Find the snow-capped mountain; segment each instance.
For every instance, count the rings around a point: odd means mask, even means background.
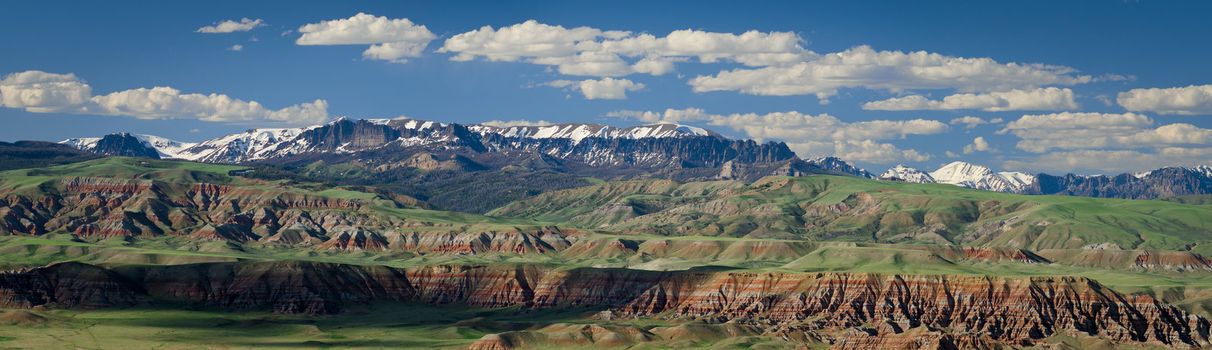
[[[1167,167],[1129,174],[1109,175],[1080,175],[1070,174],[1058,176],[1043,174],[1039,174],[1035,183],[1023,192],[1029,194],[1051,194],[1136,199],[1148,199],[1212,193],[1212,167],[1204,164],[1192,167]]]
[[[71,138],[59,142],[82,150],[111,155],[122,155],[133,152],[137,155],[144,154],[143,150],[133,149],[131,145],[123,146],[124,141],[133,140],[145,147],[155,151],[159,158],[182,158],[178,155],[184,150],[194,145],[193,143],[181,142],[153,135],[121,133],[108,135],[100,137]],[[120,148],[128,148],[123,150]]]
[[[1174,169],[1181,169],[1196,173],[1208,177],[1212,177],[1212,166],[1206,165],[1198,165],[1193,167],[1165,167],[1157,169],[1146,171],[1133,173],[1132,175],[1137,178],[1144,179],[1149,177],[1159,170]]]
[[[268,158],[278,146],[297,137],[305,129],[299,128],[268,128],[264,129],[252,129],[240,133],[228,135],[194,144],[175,153],[174,158],[213,163],[237,163]]]
[[[58,143],[71,146],[78,149],[85,150],[95,147],[98,142],[103,138],[101,137],[83,137],[81,138],[71,138],[60,141]]]
[[[947,164],[935,171],[928,173],[900,165],[890,169],[880,175],[880,179],[922,183],[943,183],[984,190],[1024,194],[1068,195],[1111,198],[1149,199],[1212,193],[1212,166],[1202,165],[1191,167],[1166,167],[1147,171],[1114,175],[1082,175],[1070,174],[1058,176],[1040,173],[1035,175],[1018,172],[995,172],[986,167],[958,161]]]
[[[705,129],[696,127],[676,124],[660,123],[661,124],[643,125],[623,128],[596,124],[562,124],[538,126],[516,126],[500,127],[485,125],[473,125],[468,127],[471,131],[481,134],[495,134],[507,137],[542,139],[569,139],[577,143],[586,138],[593,137],[611,139],[671,138],[695,136],[720,136]]]
[[[805,160],[808,164],[830,172],[849,175],[866,178],[875,178],[874,174],[850,164],[837,157],[831,156],[826,157],[820,157],[808,159]]]
[[[879,179],[884,180],[903,181],[913,183],[935,183],[936,181],[930,174],[914,168],[903,166],[905,165],[897,165],[878,176]]]
[[[439,154],[448,159],[455,157],[478,163],[468,167],[480,169],[524,164],[528,167],[565,169],[591,176],[680,176],[691,179],[709,177],[752,180],[769,175],[835,174],[923,183],[937,182],[984,190],[1028,194],[1054,194],[1125,198],[1155,198],[1212,193],[1212,166],[1168,167],[1139,173],[1115,175],[1035,175],[1018,172],[995,172],[989,168],[964,162],[952,162],[930,173],[899,165],[877,176],[835,157],[801,159],[783,143],[729,139],[703,128],[675,124],[659,124],[621,127],[593,124],[571,124],[502,127],[478,124],[466,125],[403,118],[354,120],[342,118],[306,128],[254,129],[197,143],[182,142],[152,135],[121,133],[98,137],[67,139],[60,142],[96,154],[160,158],[173,158],[212,163],[327,161],[396,166],[419,154]]]
[[[961,161],[957,161],[945,165],[929,174],[936,182],[972,188],[992,191],[1018,193],[1031,184],[1035,182],[1035,176],[1019,172],[993,172],[990,168]]]
[[[324,124],[304,128],[282,129],[254,129],[193,144],[146,136],[146,144],[160,152],[162,157],[219,163],[237,163],[303,156],[312,157],[323,155],[356,155],[367,152],[378,152],[367,160],[372,163],[414,152],[470,152],[478,155],[486,152],[539,154],[557,159],[572,161],[595,167],[606,166],[629,166],[681,168],[717,167],[729,160],[745,163],[781,161],[796,157],[783,143],[758,143],[751,140],[731,140],[703,128],[673,124],[661,124],[621,127],[593,124],[571,124],[499,127],[486,125],[464,125],[403,118],[354,120],[341,118]],[[94,137],[62,141],[84,149],[97,142]]]

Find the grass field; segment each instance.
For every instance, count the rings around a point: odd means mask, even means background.
[[[920,185],[831,176],[773,177],[751,184],[729,181],[683,183],[661,180],[614,182],[586,179],[595,185],[544,194],[505,206],[486,215],[405,207],[365,188],[254,179],[227,175],[235,166],[113,157],[59,166],[0,172],[0,194],[53,194],[67,177],[99,177],[150,182],[176,192],[200,182],[231,185],[272,196],[307,196],[362,201],[364,207],[325,209],[379,216],[404,224],[404,231],[441,234],[534,229],[541,226],[562,226],[571,245],[559,252],[535,253],[422,254],[392,246],[384,251],[332,251],[313,247],[289,247],[253,241],[243,243],[196,239],[181,235],[83,240],[62,232],[33,236],[0,236],[0,268],[31,267],[69,260],[111,267],[253,261],[305,261],[404,268],[440,264],[469,265],[538,265],[553,269],[618,268],[667,271],[705,268],[771,272],[839,272],[1020,277],[1065,275],[1091,278],[1120,292],[1152,295],[1199,314],[1212,315],[1212,270],[1137,267],[1133,259],[1145,251],[1173,253],[1179,264],[1198,253],[1212,252],[1212,206],[1201,196],[1168,201],[1118,200],[1060,196],[1027,196],[970,190],[947,185]],[[0,348],[370,348],[463,348],[485,335],[509,331],[562,332],[560,325],[592,324],[644,328],[678,326],[671,321],[656,319],[605,322],[588,318],[595,309],[548,312],[393,304],[375,306],[335,316],[291,316],[263,313],[161,308],[7,311],[0,323]],[[763,337],[735,337],[725,340],[650,343],[639,347],[736,348],[782,348],[789,344]],[[972,246],[1010,250],[1025,249],[1060,258],[1044,263],[968,258],[959,248]],[[1116,254],[1090,254],[1090,243],[1108,243],[1127,250],[1112,249]],[[1057,340],[1081,347],[1102,345],[1075,338]]]
[[[248,348],[289,349],[327,347],[336,348],[462,348],[489,332],[501,332],[509,329],[492,329],[481,325],[463,326],[456,323],[478,317],[482,313],[497,321],[530,320],[534,315],[510,315],[510,311],[480,312],[460,307],[441,307],[414,305],[378,305],[374,307],[329,317],[277,315],[261,312],[228,312],[149,308],[79,311],[65,310],[35,311],[47,320],[30,324],[0,325],[0,333],[5,337],[0,347],[36,349],[61,348],[96,349],[183,349]],[[546,320],[576,319],[576,315],[542,315]]]
[[[615,328],[651,329],[685,324],[690,321],[669,321],[654,319],[606,321],[590,318],[597,310],[576,309],[554,311],[513,309],[471,309],[460,306],[434,306],[410,304],[376,304],[333,316],[302,316],[278,315],[261,312],[227,312],[162,308],[141,308],[81,311],[71,310],[0,310],[0,349],[41,349],[62,348],[85,349],[290,349],[313,348],[372,349],[462,349],[485,335],[513,331],[535,331],[557,329],[576,329],[581,325],[594,325]],[[768,337],[750,336],[739,339],[657,339],[649,344],[640,344],[634,349],[658,349],[671,347],[707,349],[794,348],[792,344]],[[540,344],[527,348],[560,349],[568,345]],[[577,337],[576,331],[559,336]]]
[[[1212,230],[1212,206],[1157,200],[1129,200],[1063,196],[1030,196],[974,190],[943,184],[915,184],[844,177],[817,175],[798,177],[770,177],[749,185],[733,181],[679,183],[663,180],[642,180],[608,183],[547,193],[497,209],[489,214],[532,219],[616,232],[648,232],[666,235],[734,236],[751,238],[774,237],[835,241],[924,243],[1040,249],[1071,249],[1106,243],[1124,249],[1192,250],[1212,253]],[[840,208],[859,208],[842,214]]]

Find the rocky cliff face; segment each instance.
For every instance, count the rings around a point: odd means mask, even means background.
[[[69,177],[60,181],[56,190],[38,194],[0,194],[0,232],[12,234],[41,234],[49,232],[69,232],[84,238],[130,236],[194,235],[198,237],[242,241],[267,238],[289,231],[302,231],[305,235],[320,236],[358,225],[381,227],[399,224],[388,217],[358,211],[369,200],[326,197],[282,189],[237,187],[207,183],[196,183],[189,185],[160,183],[155,181],[89,177]]]
[[[84,150],[103,155],[141,157],[159,159],[159,152],[154,148],[146,144],[135,136],[128,133],[106,135]]]
[[[783,143],[760,144],[751,140],[731,140],[715,136],[702,136],[654,138],[611,138],[591,137],[575,142],[571,139],[536,139],[499,137],[492,135],[485,137],[485,143],[494,149],[535,152],[582,163],[592,166],[618,166],[622,165],[650,167],[696,168],[701,167],[716,168],[729,161],[746,164],[784,161],[796,157]]]
[[[0,271],[0,307],[9,308],[26,308],[43,305],[70,308],[92,308],[132,306],[144,300],[145,293],[142,288],[113,272],[96,266],[76,263],[62,263],[44,267],[13,271]]]
[[[615,269],[552,270],[531,266],[423,266],[406,269],[297,262],[212,264],[128,268],[115,272],[80,264],[65,264],[0,274],[0,307],[25,307],[55,303],[63,307],[129,305],[142,298],[233,309],[270,309],[278,312],[331,313],[349,305],[379,301],[413,301],[435,304],[455,303],[478,307],[601,308],[621,317],[693,318],[756,325],[766,333],[791,338],[820,338],[846,349],[905,340],[900,335],[922,332],[932,336],[917,339],[965,347],[986,347],[1000,344],[1027,346],[1055,334],[1097,335],[1121,344],[1140,343],[1168,346],[1208,345],[1209,321],[1146,296],[1123,296],[1089,279],[1066,277],[1007,278],[972,276],[934,276],[833,273],[771,273],[712,271],[651,272]]]
[[[300,129],[274,129],[252,130],[194,144],[172,143],[177,148],[160,150],[159,154],[190,160],[221,163],[261,161],[280,162],[323,159],[341,161],[356,161],[376,165],[389,164],[419,153],[436,153],[473,157],[483,154],[492,154],[495,163],[518,164],[539,155],[593,168],[635,167],[649,169],[717,168],[729,161],[745,164],[780,162],[795,159],[796,155],[784,143],[760,143],[749,140],[732,140],[702,129],[668,124],[619,128],[595,124],[505,128],[424,121],[403,118],[386,120],[357,120],[341,119],[326,124]],[[129,134],[111,134],[103,138],[73,139],[64,142],[92,152],[110,155],[157,157],[157,149]]]
[[[1038,194],[1074,195],[1109,198],[1142,199],[1167,198],[1179,196],[1212,193],[1212,180],[1207,166],[1193,168],[1171,167],[1158,169],[1142,174],[1132,174],[1084,176],[1071,174],[1060,176],[1040,174],[1036,182],[1023,190],[1025,194]]]
[[[995,172],[983,166],[957,161],[948,164],[931,173],[927,173],[899,165],[880,175],[879,179],[920,183],[945,183],[965,187],[994,191],[1025,194],[1066,195],[1106,198],[1141,199],[1169,198],[1187,195],[1212,194],[1212,167],[1205,165],[1190,167],[1166,167],[1136,174],[1102,175],[1080,175],[1070,174],[1058,176],[1041,173],[1034,175],[1017,172]]]

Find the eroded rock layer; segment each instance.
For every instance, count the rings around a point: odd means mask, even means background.
[[[933,343],[953,345],[995,343],[1027,345],[1056,334],[1086,334],[1123,343],[1145,343],[1170,346],[1208,344],[1209,321],[1147,296],[1128,296],[1113,291],[1090,279],[1070,277],[1009,278],[976,276],[885,275],[857,273],[765,273],[712,270],[657,272],[617,269],[592,269],[553,270],[534,266],[424,266],[403,269],[379,266],[362,266],[299,262],[228,263],[125,268],[113,271],[81,264],[64,264],[0,274],[0,307],[27,307],[52,304],[68,307],[128,306],[144,298],[239,310],[266,309],[288,313],[333,313],[350,305],[381,301],[408,301],[435,304],[460,304],[478,307],[601,308],[621,317],[695,318],[715,323],[734,322],[761,326],[766,332],[792,338],[823,337],[839,346],[859,347],[890,342],[900,338],[866,339],[835,334],[857,331],[873,336],[926,332]]]

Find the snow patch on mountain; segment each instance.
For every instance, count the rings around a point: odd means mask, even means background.
[[[805,162],[818,168],[838,173],[871,179],[875,178],[875,175],[863,169],[854,166],[837,157],[831,156],[807,159]]]
[[[1017,193],[1035,182],[1035,175],[1018,172],[994,172],[986,167],[959,161],[948,164],[929,174],[936,182],[983,190]]]
[[[1135,177],[1140,179],[1144,179],[1159,170],[1170,168],[1174,168],[1187,170],[1201,175],[1207,177],[1212,178],[1212,166],[1204,165],[1198,165],[1193,167],[1165,167],[1142,172],[1138,172],[1131,174]]]
[[[134,136],[144,144],[154,149],[159,153],[161,158],[182,158],[181,156],[183,151],[195,145],[195,143],[182,142],[154,135],[136,134]]]
[[[930,174],[920,170],[902,165],[897,165],[878,176],[879,179],[884,180],[890,180],[914,183],[935,183],[936,181]]]
[[[82,150],[89,150],[96,147],[97,143],[103,138],[99,137],[84,137],[82,138],[71,138],[60,141],[57,143],[63,144]]]
[[[485,125],[472,125],[468,129],[481,135],[496,134],[507,137],[542,139],[571,139],[575,144],[588,137],[605,138],[639,139],[644,138],[667,138],[701,136],[717,136],[719,135],[702,128],[684,125],[663,123],[622,128],[597,124],[562,124],[539,126],[516,126],[500,127]]]
[[[179,152],[177,158],[203,162],[224,163],[235,163],[269,158],[280,154],[277,149],[286,142],[292,140],[306,129],[300,128],[265,128],[261,129],[254,129],[209,140],[195,144]]]
[[[185,159],[180,156],[182,151],[195,145],[195,143],[182,142],[154,135],[138,134],[129,134],[137,139],[144,145],[156,150],[161,158],[178,158]],[[59,143],[68,145],[78,149],[90,151],[96,147],[103,137],[85,137],[83,138],[71,138],[60,141]]]

